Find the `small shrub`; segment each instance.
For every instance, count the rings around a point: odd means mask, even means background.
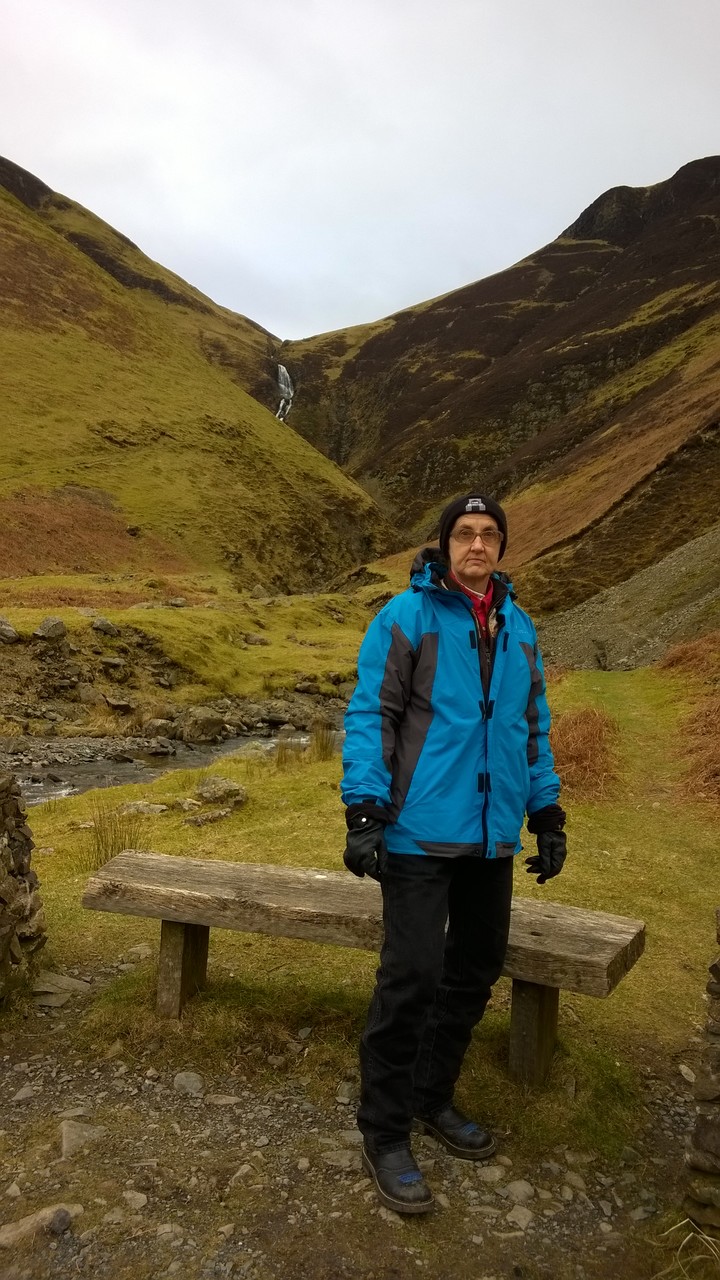
[[[140,847],[143,827],[142,816],[135,814],[124,814],[104,800],[98,799],[93,803],[92,816],[93,827],[87,832],[88,838],[82,864],[85,871],[96,871],[123,850]]]
[[[619,733],[616,721],[603,710],[586,707],[558,714],[554,717],[551,732],[551,742],[556,768],[562,782],[563,792],[577,799],[592,800],[602,798],[615,777],[614,747]]]

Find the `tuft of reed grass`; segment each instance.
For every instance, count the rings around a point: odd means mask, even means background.
[[[318,720],[311,727],[311,740],[305,754],[309,761],[319,763],[329,761],[337,753],[338,747],[336,730],[328,722]]]
[[[696,1280],[716,1280],[720,1275],[720,1242],[715,1236],[711,1236],[687,1217],[662,1234],[661,1239],[666,1239],[676,1233],[684,1232],[682,1239],[677,1244],[678,1236],[673,1240],[668,1239],[666,1247],[672,1247],[674,1251],[673,1260],[661,1271],[653,1273],[652,1280],[680,1280],[692,1277]]]
[[[59,735],[65,737],[115,737],[120,735],[123,731],[122,723],[114,713],[108,709],[104,711],[100,708],[92,711],[85,719],[77,721],[67,722],[59,726]]]
[[[276,769],[283,770],[295,767],[301,761],[303,754],[303,749],[300,744],[292,740],[282,738],[278,740],[276,749],[272,758]]]
[[[43,801],[35,808],[36,813],[42,812],[43,817],[58,817],[61,812],[62,801],[59,796],[55,796]]]
[[[557,771],[561,778],[564,794],[575,799],[594,800],[603,798],[616,777],[615,747],[619,736],[619,728],[615,719],[602,709],[589,707],[558,713],[554,718],[551,731],[551,743]]]
[[[92,808],[92,827],[87,833],[87,838],[81,860],[81,870],[88,872],[97,871],[121,851],[140,847],[143,828],[142,816],[137,814],[125,814],[100,797],[94,800]]]

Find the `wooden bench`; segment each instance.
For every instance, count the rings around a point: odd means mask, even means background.
[[[205,985],[210,927],[215,927],[378,951],[382,941],[382,905],[379,884],[368,879],[359,880],[343,872],[185,858],[130,850],[118,854],[90,879],[81,902],[87,908],[162,920],[156,1009],[161,1016],[179,1017],[186,999]],[[510,1043],[510,1074],[527,1083],[541,1083],[549,1068],[556,1040],[559,989],[605,998],[635,963],[644,950],[645,930],[642,921],[548,902],[515,897],[504,974],[512,979]]]

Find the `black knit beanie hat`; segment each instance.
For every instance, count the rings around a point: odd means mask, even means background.
[[[504,554],[507,543],[507,521],[505,513],[501,506],[491,498],[474,492],[457,498],[447,505],[441,514],[439,526],[439,544],[444,557],[449,561],[449,541],[452,528],[459,517],[466,514],[477,515],[486,514],[495,520],[502,534],[502,540],[499,553],[499,560]]]

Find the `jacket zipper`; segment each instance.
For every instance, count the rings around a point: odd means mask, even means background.
[[[489,695],[492,675],[495,646],[490,635],[487,648],[482,636],[476,613],[468,597],[459,593],[466,602],[466,607],[470,610],[476,633],[481,686],[483,717],[486,726],[485,747],[485,763],[482,818],[483,857],[489,857],[488,842],[488,825],[487,820],[489,800],[489,776],[487,768],[488,753],[487,748],[487,726],[489,703]],[[500,629],[506,624],[498,611],[497,615]]]
[[[481,820],[482,834],[482,857],[488,857],[488,833],[487,818],[489,787],[489,779],[487,767],[487,717],[491,671],[491,666],[488,653],[472,603],[468,602],[476,633],[479,668],[482,696],[482,710],[483,720],[486,726],[485,733],[485,750],[483,799]]]

